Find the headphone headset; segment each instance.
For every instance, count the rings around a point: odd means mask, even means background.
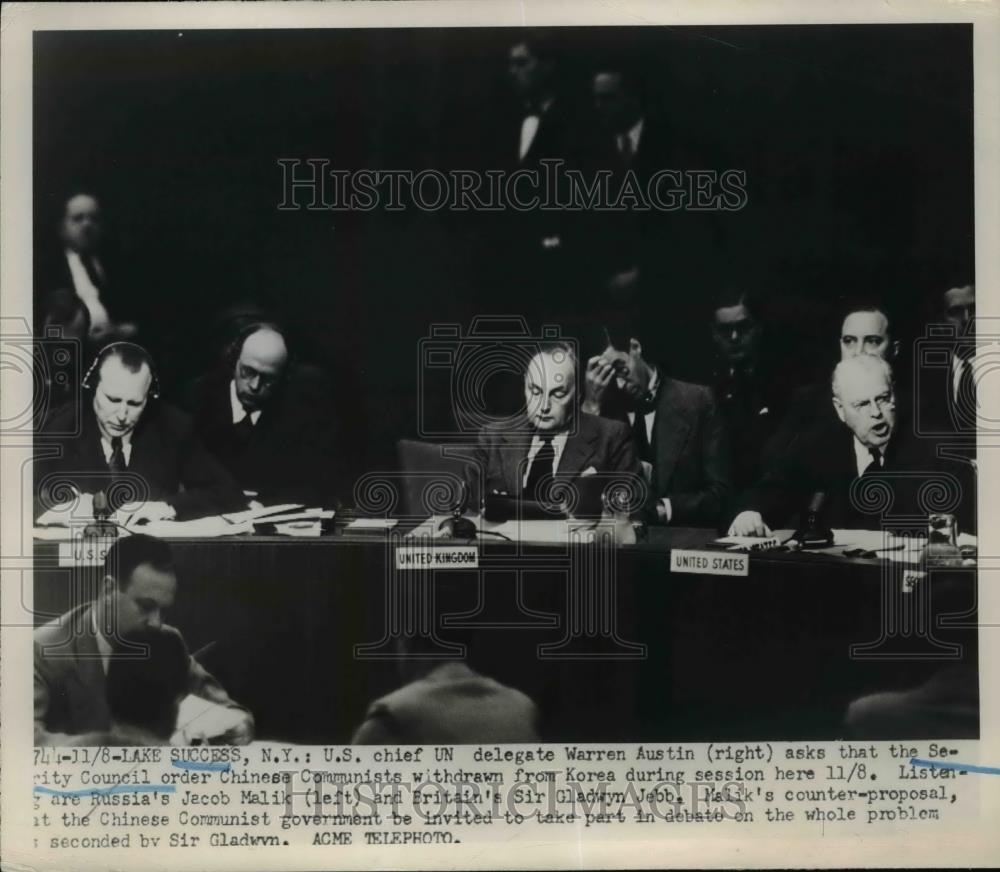
[[[124,341],[119,341],[104,346],[98,353],[95,359],[85,374],[81,382],[81,387],[87,391],[94,387],[92,380],[94,375],[116,349],[130,348],[146,363],[150,370],[151,376],[150,388],[147,395],[149,399],[157,399],[159,395],[159,382],[155,367],[151,356],[146,349],[135,343]]]

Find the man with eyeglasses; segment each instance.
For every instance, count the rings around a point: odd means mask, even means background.
[[[199,434],[208,448],[233,474],[246,496],[264,503],[291,502],[334,504],[336,443],[332,407],[332,386],[317,369],[293,362],[284,330],[274,322],[258,321],[247,325],[227,348],[221,366],[195,381],[187,398]]]
[[[893,495],[892,514],[919,511],[917,496],[922,475],[934,467],[925,445],[914,439],[905,439],[897,409],[891,368],[884,359],[865,353],[842,360],[834,369],[832,381],[832,408],[841,425],[832,431],[824,428],[797,437],[784,456],[771,464],[758,483],[740,498],[741,509],[730,523],[729,535],[770,536],[772,530],[796,525],[798,516],[816,493],[824,493],[824,521],[831,528],[880,529],[880,519],[874,507],[865,505],[856,481],[881,474]],[[894,473],[918,473],[914,476],[895,476]]]

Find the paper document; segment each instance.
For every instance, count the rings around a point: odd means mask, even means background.
[[[210,740],[222,737],[230,730],[241,725],[244,717],[242,712],[222,706],[204,698],[189,694],[182,701],[179,709],[175,733],[171,740],[171,744],[191,744],[193,740],[200,738]]]
[[[386,530],[394,528],[398,523],[398,519],[374,518],[360,518],[353,521],[347,525],[346,529],[351,530]]]

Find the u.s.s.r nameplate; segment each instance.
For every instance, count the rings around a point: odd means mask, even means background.
[[[670,568],[672,573],[684,573],[718,575],[749,576],[749,556],[745,554],[722,553],[710,551],[676,549],[671,552],[671,559]]]

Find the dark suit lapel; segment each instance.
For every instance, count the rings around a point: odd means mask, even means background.
[[[73,676],[78,686],[70,699],[71,713],[74,724],[79,725],[78,732],[93,729],[106,729],[110,724],[110,715],[106,699],[106,678],[93,627],[93,611],[88,608],[82,616],[73,640],[74,656],[77,668]]]
[[[527,454],[530,448],[532,437],[525,432],[526,424],[520,423],[514,432],[501,434],[500,457],[504,486],[508,494],[515,496],[520,495],[523,486],[522,482]]]
[[[77,443],[81,465],[81,469],[107,471],[108,467],[102,448],[100,432],[93,409],[85,409],[85,423]]]
[[[871,516],[863,514],[855,508],[850,495],[855,482],[859,478],[853,432],[843,424],[841,429],[847,432],[838,439],[836,446],[836,456],[827,459],[832,468],[831,480],[827,487],[828,502],[830,507],[827,513],[827,523],[834,528],[850,527],[859,524],[863,527],[872,527]],[[823,465],[823,458],[815,458],[816,462]]]
[[[664,492],[672,478],[678,461],[688,438],[691,425],[689,419],[681,414],[684,405],[678,401],[677,392],[671,381],[665,379],[660,388],[654,422],[655,460],[656,465],[655,478],[659,492]]]
[[[598,428],[590,417],[583,413],[577,415],[577,432],[569,436],[560,459],[556,472],[559,477],[571,478],[576,476],[585,468],[589,460],[593,457],[598,437]]]

